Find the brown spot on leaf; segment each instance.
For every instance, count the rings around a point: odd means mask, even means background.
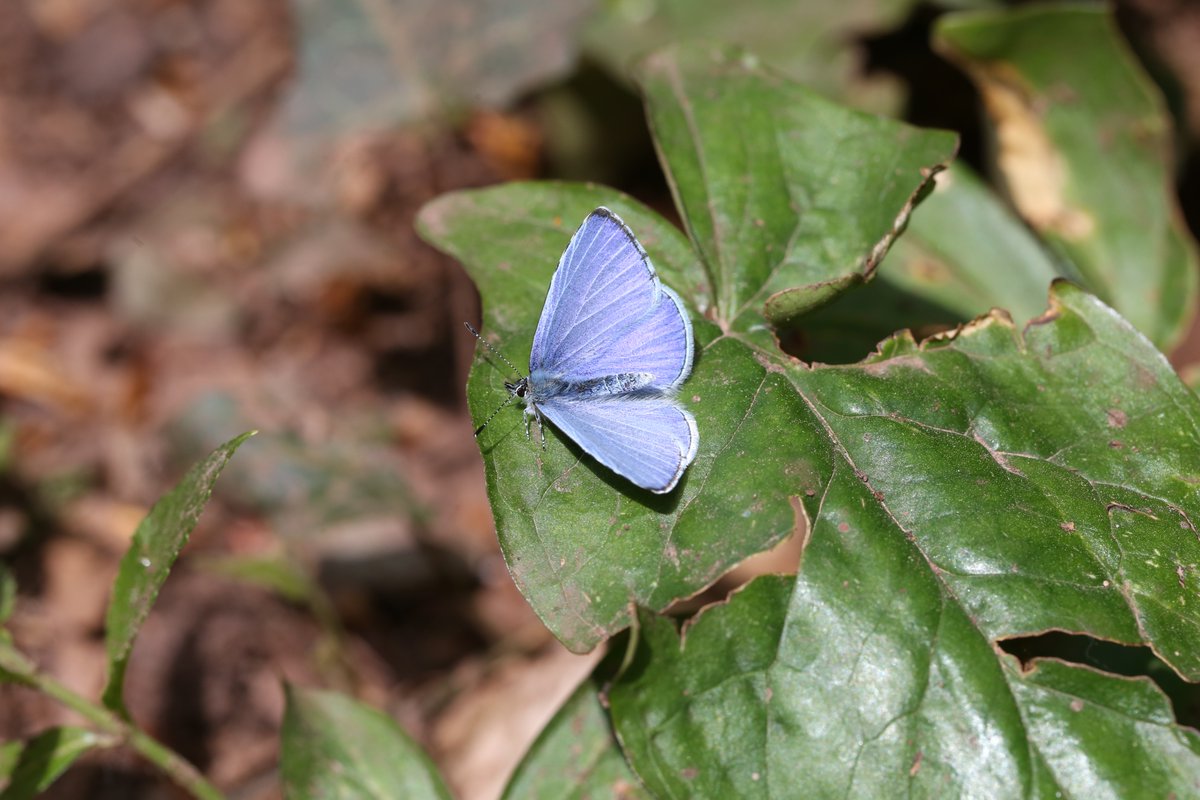
[[[902,355],[861,365],[865,373],[874,377],[879,377],[888,374],[893,368],[906,368],[915,370],[929,374],[933,373],[921,356],[911,355]]]
[[[932,284],[941,284],[949,282],[955,274],[944,261],[930,256],[925,256],[912,259],[907,266],[909,274],[921,281]]]
[[[848,523],[844,521],[838,524],[838,531],[841,533],[849,533],[850,527]]]
[[[1075,531],[1075,523],[1072,521],[1068,521],[1060,524],[1060,528],[1064,531],[1069,532]]]
[[[1128,417],[1126,413],[1120,409],[1116,408],[1112,408],[1107,411],[1107,422],[1110,427],[1119,428],[1124,428],[1128,421]]]
[[[785,369],[780,365],[761,353],[755,352],[754,356],[756,360],[766,371],[779,374],[786,374]]]
[[[1135,382],[1139,389],[1151,389],[1157,387],[1158,382],[1153,372],[1141,364],[1135,364]]]
[[[699,774],[699,770],[693,767],[688,767],[681,770],[680,774],[683,779],[690,781],[696,778]]]
[[[1077,698],[1071,701],[1070,706],[1071,710],[1075,712],[1079,712],[1083,710],[1084,706],[1084,700]]]
[[[1047,101],[1034,92],[1015,67],[1002,62],[993,62],[985,68],[973,68],[985,104],[996,126],[999,165],[1005,177],[1010,196],[1022,215],[1037,229],[1050,231],[1070,241],[1089,237],[1096,227],[1094,218],[1085,210],[1070,204],[1066,195],[1068,168],[1059,151],[1047,133],[1041,116]]]

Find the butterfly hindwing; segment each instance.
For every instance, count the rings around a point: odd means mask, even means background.
[[[664,493],[673,489],[686,468],[696,456],[699,439],[695,418],[668,396],[629,398],[616,396],[599,400],[555,398],[538,404],[537,408],[560,430],[599,462],[638,485],[655,493]]]

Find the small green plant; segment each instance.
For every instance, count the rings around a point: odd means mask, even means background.
[[[175,562],[195,526],[219,476],[237,448],[253,434],[248,432],[224,444],[191,469],[176,487],[158,501],[139,526],[119,568],[106,617],[106,646],[108,658],[108,679],[99,702],[80,696],[48,675],[16,647],[7,631],[0,627],[0,681],[17,683],[41,692],[77,713],[86,723],[86,727],[61,726],[46,730],[27,742],[11,742],[0,746],[0,782],[5,800],[34,797],[62,774],[77,758],[93,748],[124,747],[132,749],[197,798],[210,799],[223,797],[192,765],[139,728],[129,716],[124,704],[124,674],[135,640]],[[0,626],[9,618],[15,601],[16,587],[10,573],[0,565]]]

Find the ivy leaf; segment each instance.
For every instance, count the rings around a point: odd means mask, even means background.
[[[521,414],[516,409],[497,415],[479,436],[500,540],[512,576],[543,621],[571,650],[586,651],[629,623],[631,602],[660,610],[704,587],[743,559],[780,541],[796,527],[795,494],[818,489],[815,461],[821,432],[793,427],[805,404],[785,379],[763,317],[763,304],[785,292],[794,295],[789,316],[832,279],[866,278],[893,240],[921,190],[956,148],[953,134],[922,131],[836,106],[739,56],[708,52],[656,57],[645,81],[654,124],[693,242],[647,208],[614,191],[584,184],[516,184],[443,196],[423,209],[418,222],[421,235],[463,261],[485,297],[484,327],[492,341],[522,372],[553,268],[577,225],[598,205],[608,205],[632,227],[667,284],[679,292],[690,309],[697,340],[696,368],[679,395],[697,417],[701,438],[698,456],[675,491],[663,497],[644,492],[592,462],[577,446],[549,430],[546,450],[525,439]],[[480,424],[507,399],[508,369],[482,350],[467,390],[472,415]],[[752,126],[770,125],[770,133],[757,136],[752,158],[735,137],[703,137],[686,120],[701,117],[709,124],[743,111],[752,113]],[[689,77],[698,69],[708,80]]]
[[[1051,256],[1041,242],[968,166],[957,164],[937,176],[935,189],[913,215],[904,236],[899,239],[881,267],[880,278],[906,292],[922,296],[953,312],[957,322],[969,320],[996,308],[1003,308],[1021,324],[1044,312],[1046,295],[1052,281],[1057,277],[1079,278]]]
[[[1200,679],[1200,611],[1193,602],[1200,582],[1200,544],[1193,521],[1200,512],[1195,473],[1200,461],[1200,403],[1148,341],[1100,301],[1063,281],[1053,286],[1051,310],[1019,332],[1002,312],[920,347],[904,334],[882,344],[878,355],[856,366],[788,369],[795,389],[809,400],[807,419],[826,432],[820,496],[803,501],[811,530],[796,579],[761,579],[724,606],[703,614],[680,636],[670,622],[642,614],[640,650],[609,696],[615,724],[632,765],[651,790],[663,796],[788,794],[771,776],[800,770],[812,795],[877,796],[904,784],[916,794],[956,793],[982,796],[1187,795],[1200,771],[1200,737],[1175,722],[1166,699],[1153,684],[1044,660],[1024,669],[996,646],[999,640],[1058,629],[1149,648],[1189,681]]]
[[[948,164],[958,146],[954,133],[919,130],[893,121],[843,108],[763,68],[753,55],[725,51],[685,50],[664,52],[648,59],[642,80],[650,123],[686,230],[698,250],[706,277],[702,292],[692,296],[698,310],[726,329],[745,330],[761,323],[764,311],[771,322],[786,322],[869,277],[907,221],[913,207],[934,174]]]
[[[1045,658],[1026,666],[990,645],[956,603],[952,603],[903,537],[890,538],[873,552],[841,553],[834,525],[817,526],[804,570],[797,578],[769,576],[755,580],[724,604],[705,611],[680,635],[669,621],[646,613],[634,662],[608,694],[614,723],[633,766],[657,797],[887,797],[902,792],[916,796],[1073,797],[1191,796],[1200,767],[1200,734],[1174,722],[1168,700],[1150,680],[1125,678]],[[830,492],[863,499],[864,487],[852,476]],[[849,574],[847,567],[881,570]]]
[[[960,13],[943,17],[935,29],[935,43],[967,72],[979,89],[996,130],[997,164],[1014,206],[1097,295],[1119,311],[1164,350],[1179,342],[1195,313],[1198,257],[1173,197],[1172,128],[1159,93],[1133,57],[1106,8],[1081,4]]]

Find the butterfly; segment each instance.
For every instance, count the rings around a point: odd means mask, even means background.
[[[613,212],[601,206],[588,215],[570,241],[553,275],[533,341],[528,375],[504,384],[511,395],[504,405],[519,399],[525,406],[527,437],[531,418],[537,421],[545,447],[544,418],[600,463],[640,487],[659,494],[672,491],[696,455],[700,439],[695,419],[673,396],[692,371],[694,356],[693,327],[680,296],[660,282],[649,257],[627,225]],[[475,431],[479,434],[499,409]]]

